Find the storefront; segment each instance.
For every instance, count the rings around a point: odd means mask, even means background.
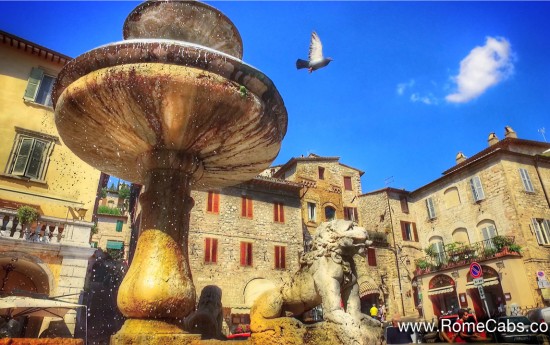
[[[456,312],[458,308],[458,301],[455,281],[450,276],[443,274],[439,274],[432,278],[429,282],[428,296],[432,304],[433,310],[433,314],[438,317],[444,315]]]
[[[373,280],[369,278],[363,281],[359,285],[359,291],[361,303],[361,311],[365,314],[370,315],[370,310],[373,305],[377,305],[377,309],[383,302],[381,297],[380,290],[376,284]]]
[[[483,271],[483,288],[485,296],[485,303],[481,298],[477,286],[474,285],[472,275],[467,275],[467,282],[466,286],[467,292],[470,297],[473,304],[473,308],[479,319],[483,319],[503,313],[505,309],[506,301],[505,297],[498,272],[494,269],[492,267],[483,265],[482,267]],[[491,315],[487,315],[487,308],[490,314]]]

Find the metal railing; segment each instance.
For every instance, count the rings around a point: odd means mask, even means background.
[[[377,246],[380,247],[385,246],[389,246],[388,236],[386,233],[382,232],[371,231],[367,231],[368,236],[369,240],[373,241],[373,246]]]
[[[490,239],[469,244],[452,243],[445,246],[443,251],[435,252],[434,247],[430,248],[431,255],[416,260],[416,269],[415,274],[418,275],[456,267],[468,265],[474,261],[481,261],[509,255],[520,255],[521,248],[517,245],[513,236],[496,236]]]

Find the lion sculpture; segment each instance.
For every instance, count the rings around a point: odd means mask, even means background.
[[[317,306],[322,305],[324,320],[343,327],[346,333],[364,334],[359,330],[368,326],[379,326],[379,323],[360,311],[361,306],[355,266],[353,259],[354,254],[363,254],[366,247],[372,243],[368,238],[365,229],[350,221],[338,220],[333,220],[321,224],[317,229],[312,245],[312,250],[301,256],[301,268],[286,283],[279,287],[265,292],[257,298],[251,309],[251,332],[260,332],[271,331],[280,332],[282,328],[292,325],[299,327],[301,323],[296,319],[284,317],[288,315],[296,317]],[[360,344],[365,342],[359,340],[353,342]]]

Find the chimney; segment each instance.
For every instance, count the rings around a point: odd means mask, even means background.
[[[493,132],[489,134],[488,142],[489,146],[491,146],[499,142],[499,140],[495,133]]]
[[[467,158],[462,152],[458,152],[455,159],[456,159],[456,164],[459,164],[466,160]]]
[[[509,126],[505,126],[505,137],[508,138],[517,138],[517,133]]]

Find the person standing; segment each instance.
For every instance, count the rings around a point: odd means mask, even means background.
[[[372,306],[370,310],[370,316],[375,319],[378,319],[378,309],[375,304],[372,304]]]

